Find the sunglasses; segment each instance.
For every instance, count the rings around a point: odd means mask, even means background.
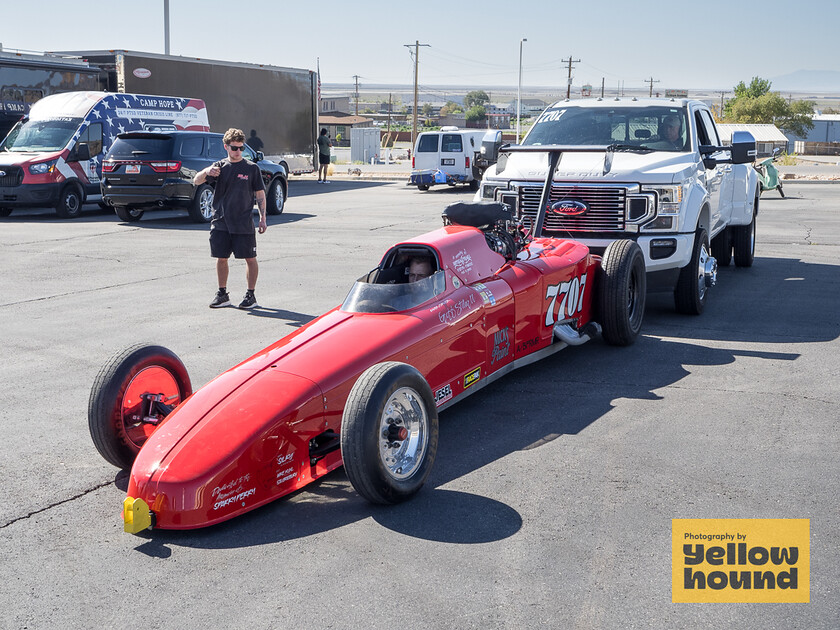
[[[228,145],[230,151],[242,151],[244,148],[244,146],[242,145],[238,146]]]

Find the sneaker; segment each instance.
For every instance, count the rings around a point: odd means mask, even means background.
[[[250,309],[258,305],[257,304],[254,293],[251,291],[247,291],[242,302],[238,306],[238,308],[243,309]]]
[[[230,305],[229,293],[219,290],[211,303],[209,304],[210,308],[217,308],[224,307]]]

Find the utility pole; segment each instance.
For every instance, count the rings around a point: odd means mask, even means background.
[[[391,130],[391,122],[392,100],[392,93],[389,93],[388,112],[388,119],[387,126],[388,136],[390,136]]]
[[[605,79],[606,78],[602,77],[601,93],[601,97],[603,100],[605,93]]]
[[[570,92],[572,80],[572,64],[581,62],[578,60],[573,60],[571,55],[568,60],[561,60],[567,62],[568,64],[567,92],[566,97],[567,100],[570,99]]]
[[[430,47],[430,44],[420,44],[418,39],[416,40],[414,45],[403,45],[409,49],[414,48],[414,58],[415,62],[414,75],[414,93],[413,116],[413,120],[411,146],[412,150],[413,150],[416,141],[418,120],[418,81],[419,59],[419,47],[422,46]]]
[[[653,95],[653,84],[656,83],[661,82],[658,80],[654,80],[652,76],[651,78],[645,81],[649,83],[650,85],[650,89],[649,96],[652,97]]]
[[[164,28],[165,50],[165,54],[168,55],[170,54],[170,34],[169,11],[169,0],[164,0]]]
[[[726,93],[726,91],[721,91],[719,92],[720,96],[720,117],[722,121],[724,114],[724,96]]]
[[[353,75],[355,82],[355,115],[358,116],[359,114],[359,86],[358,81],[360,77],[359,75]]]

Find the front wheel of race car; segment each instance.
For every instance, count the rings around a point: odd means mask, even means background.
[[[122,469],[130,469],[141,447],[171,410],[192,394],[189,376],[182,362],[173,352],[162,346],[139,344],[130,347],[114,355],[99,372],[92,388],[89,402],[88,417],[90,434],[99,453],[110,463]]]
[[[431,389],[421,373],[410,365],[396,362],[384,362],[368,368],[359,378],[353,387],[346,403],[341,430],[341,450],[345,469],[351,483],[360,495],[371,502],[379,504],[394,504],[406,500],[420,490],[431,470],[435,458],[438,441],[438,417]]]
[[[628,240],[620,240],[610,243],[604,252],[598,279],[598,307],[604,340],[611,345],[626,346],[633,343],[641,330],[646,302],[646,273],[643,252],[635,242]]]

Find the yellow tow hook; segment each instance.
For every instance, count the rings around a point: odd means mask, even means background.
[[[143,499],[139,498],[135,499],[127,496],[124,501],[123,517],[124,519],[124,531],[128,533],[136,534],[153,526],[154,516],[150,510],[148,505]]]

